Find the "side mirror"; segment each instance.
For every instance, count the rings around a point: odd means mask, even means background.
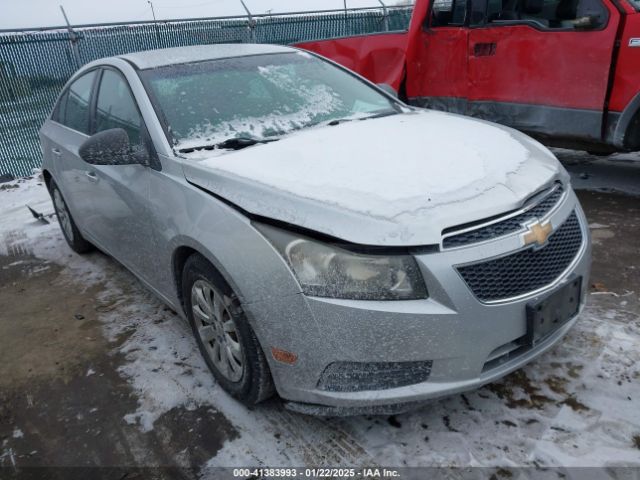
[[[398,94],[396,90],[390,85],[386,83],[380,83],[376,85],[382,90],[396,98],[398,98]]]
[[[79,154],[84,161],[90,164],[97,165],[115,165],[138,164],[148,165],[148,160],[147,156],[132,152],[130,141],[127,133],[124,129],[118,128],[114,128],[97,133],[88,138],[79,148]]]

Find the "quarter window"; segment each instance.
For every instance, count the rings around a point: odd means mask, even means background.
[[[112,70],[105,70],[101,79],[96,108],[96,132],[117,128],[123,128],[127,133],[133,149],[142,147],[141,131],[142,125],[142,119],[128,85],[125,79],[119,74]]]
[[[90,103],[92,88],[96,73],[94,70],[77,79],[72,83],[61,97],[54,114],[54,120],[72,129],[85,134],[89,134]]]
[[[52,116],[53,120],[59,123],[64,123],[64,119],[66,110],[66,104],[68,96],[68,90],[65,90],[60,97],[54,109]]]

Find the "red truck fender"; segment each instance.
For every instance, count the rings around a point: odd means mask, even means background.
[[[629,103],[621,114],[618,119],[608,133],[608,143],[612,144],[616,149],[624,151],[634,151],[640,149],[640,92]]]

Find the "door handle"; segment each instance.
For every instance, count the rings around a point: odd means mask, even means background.
[[[98,181],[98,178],[95,172],[91,171],[87,171],[89,172],[85,172],[86,176],[88,177],[89,181],[94,182],[94,183]]]
[[[492,42],[493,43],[478,43],[474,44],[473,54],[475,57],[488,56],[492,56],[496,54],[497,44]]]
[[[62,152],[57,147],[56,149],[55,147],[51,149],[52,153],[57,156],[60,156]]]

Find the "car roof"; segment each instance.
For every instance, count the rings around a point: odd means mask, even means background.
[[[263,44],[215,44],[211,45],[202,45],[143,51],[117,56],[132,63],[140,69],[156,68],[175,64],[179,64],[218,59],[227,58],[266,54],[295,52],[297,50],[292,48],[283,46]]]

